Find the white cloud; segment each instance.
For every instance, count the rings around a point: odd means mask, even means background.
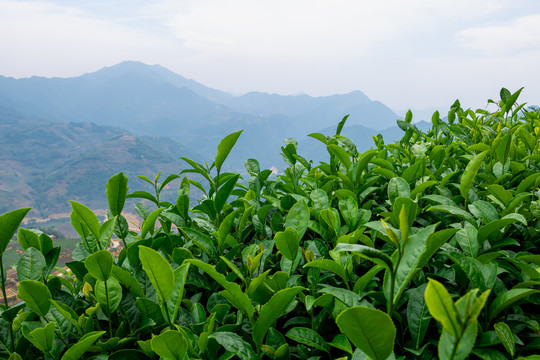
[[[521,17],[513,21],[503,25],[476,27],[463,30],[458,34],[465,47],[472,50],[476,50],[486,55],[491,56],[510,55],[517,52],[528,51],[535,51],[540,50],[540,13],[537,13]]]

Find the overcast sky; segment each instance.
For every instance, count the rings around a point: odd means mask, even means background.
[[[238,94],[253,91],[287,94],[305,93],[318,96],[361,90],[368,96],[395,109],[439,107],[446,110],[457,97],[467,106],[484,107],[488,98],[496,99],[502,86],[514,91],[524,86],[521,100],[534,104],[540,104],[540,0],[530,0],[259,0],[160,0],[152,1],[130,0],[56,0],[52,1],[0,0],[0,75],[20,78],[34,75],[66,77],[75,76],[126,60],[135,60],[164,66],[175,72],[211,87]]]

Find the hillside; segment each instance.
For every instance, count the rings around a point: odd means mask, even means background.
[[[381,102],[371,100],[358,90],[349,94],[320,97],[311,97],[306,95],[288,96],[252,92],[241,96],[233,96],[225,92],[209,88],[193,80],[187,79],[160,66],[128,61],[94,72],[71,78],[49,78],[35,77],[23,79],[0,77],[0,105],[15,110],[30,119],[39,119],[55,122],[91,122],[95,124],[125,128],[136,134],[169,137],[184,144],[188,148],[194,148],[209,162],[221,137],[244,128],[244,132],[227,165],[234,169],[242,168],[245,158],[256,157],[263,166],[283,168],[278,152],[284,138],[293,137],[301,138],[312,132],[334,125],[346,114],[350,114],[349,124],[363,126],[380,130],[393,126],[398,116]]]
[[[201,156],[173,140],[154,137],[140,137],[120,128],[106,127],[88,123],[59,123],[31,120],[6,108],[0,108],[0,213],[19,207],[30,206],[34,209],[30,215],[36,217],[69,211],[68,199],[83,202],[93,208],[105,208],[107,204],[103,199],[104,185],[109,177],[122,171],[132,179],[134,187],[143,188],[145,183],[134,175],[144,175],[152,177],[159,171],[165,174],[177,173],[186,165],[178,156],[186,156],[200,160]]]

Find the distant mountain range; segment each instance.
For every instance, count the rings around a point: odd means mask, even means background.
[[[305,136],[312,132],[331,132],[344,115],[351,114],[343,133],[356,142],[359,149],[370,148],[372,136],[383,131],[387,142],[399,138],[402,133],[395,125],[399,116],[381,102],[371,100],[359,90],[348,94],[317,97],[305,95],[287,96],[254,92],[238,96],[208,87],[174,73],[158,65],[149,66],[138,62],[128,61],[74,78],[47,78],[37,77],[18,79],[0,76],[0,213],[19,206],[34,206],[44,216],[52,212],[66,210],[67,199],[80,200],[95,208],[104,206],[104,185],[108,177],[122,170],[133,178],[136,173],[152,176],[159,171],[176,174],[185,164],[178,156],[186,156],[211,163],[220,139],[231,132],[245,129],[225,166],[241,171],[245,158],[257,158],[265,168],[284,168],[279,152],[285,138],[294,137],[300,140],[299,152],[307,158],[319,160],[327,156],[324,146]]]

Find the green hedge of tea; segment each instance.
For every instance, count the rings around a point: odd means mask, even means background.
[[[538,359],[540,336],[540,111],[515,104],[520,91],[513,94],[503,88],[496,112],[463,110],[457,101],[448,112],[447,123],[435,112],[431,131],[421,132],[411,122],[411,114],[398,124],[405,134],[398,143],[385,144],[381,137],[374,138],[375,148],[362,153],[341,133],[346,117],[339,123],[335,135],[309,134],[328,148],[329,160],[316,166],[298,153],[296,140],[288,139],[281,151],[288,168],[275,178],[253,158],[244,162],[248,176],[222,171],[222,166],[241,133],[233,133],[221,140],[212,166],[184,159],[192,168],[164,179],[140,177],[152,185],[154,192],[137,191],[128,194],[128,179],[120,172],[105,184],[110,209],[107,220],[101,223],[88,207],[72,201],[71,221],[80,238],[67,269],[55,267],[61,249],[46,235],[20,228],[16,238],[25,250],[17,265],[19,304],[4,302],[0,322],[0,356],[12,359],[253,359],[498,359],[519,358]],[[19,209],[0,216],[0,249],[2,254],[29,209]],[[148,200],[135,206],[143,221],[138,232],[130,231],[122,212],[126,197]],[[161,189],[178,179],[180,183],[176,204],[160,200]],[[113,235],[125,244],[117,258],[107,250]],[[192,186],[205,194],[192,209],[189,196]],[[2,264],[2,288],[5,297],[5,271],[8,264]]]

